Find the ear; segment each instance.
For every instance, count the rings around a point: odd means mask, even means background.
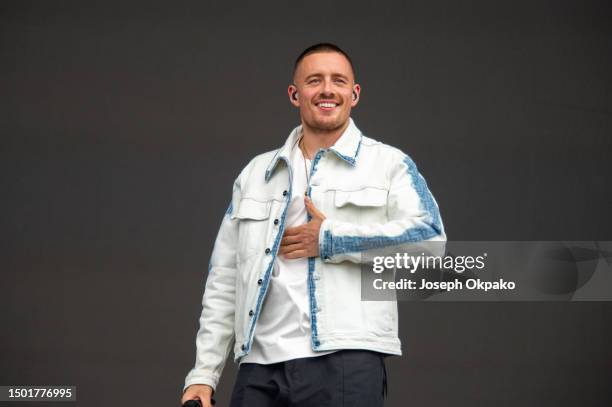
[[[355,107],[358,103],[360,98],[360,94],[361,88],[359,84],[355,84],[353,87],[353,94],[351,97],[351,107]],[[353,96],[354,94],[355,98],[353,100]]]
[[[289,100],[292,105],[296,107],[299,107],[300,105],[299,101],[299,97],[295,97],[297,93],[297,87],[293,84],[288,86],[288,94]]]

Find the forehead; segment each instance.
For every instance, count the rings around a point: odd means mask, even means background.
[[[317,74],[341,74],[353,80],[353,72],[350,63],[344,55],[333,51],[329,52],[316,52],[305,56],[299,64],[295,73],[295,79],[305,78],[310,75]]]

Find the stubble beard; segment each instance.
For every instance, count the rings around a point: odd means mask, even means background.
[[[342,128],[346,123],[346,121],[344,121],[340,118],[335,119],[331,121],[321,121],[314,118],[310,121],[303,120],[308,127],[313,133],[321,134],[333,132],[338,130]]]

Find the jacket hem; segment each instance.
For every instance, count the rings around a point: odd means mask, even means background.
[[[320,346],[315,350],[318,351],[337,350],[348,349],[357,349],[370,350],[387,354],[402,356],[401,345],[399,338],[385,338],[377,337],[353,339],[351,337],[323,336],[319,336]]]

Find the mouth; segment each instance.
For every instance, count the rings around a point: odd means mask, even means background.
[[[323,101],[316,103],[316,105],[320,110],[326,111],[330,111],[337,107],[338,105],[339,104],[333,101]]]

